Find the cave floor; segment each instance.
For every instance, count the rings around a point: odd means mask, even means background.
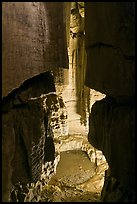
[[[101,190],[103,186],[104,180],[104,170],[106,167],[106,162],[102,163],[96,167],[95,163],[92,163],[89,158],[86,152],[85,152],[81,150],[69,150],[67,151],[61,152],[61,155],[60,160],[57,167],[56,173],[51,179],[48,184],[44,188],[42,194],[43,195],[42,202],[101,202],[100,195],[101,197]]]

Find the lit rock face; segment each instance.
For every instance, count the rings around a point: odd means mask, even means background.
[[[54,93],[50,93],[46,98],[45,96],[44,103],[44,108],[45,110],[48,114],[48,120],[50,124],[50,128],[52,131],[55,139],[61,136],[65,136],[68,135],[68,122],[67,124],[68,115],[67,110],[62,97],[57,95]]]
[[[46,71],[51,70],[53,71],[56,80],[63,83],[64,79],[61,77],[63,74],[63,68],[68,68],[67,42],[66,27],[66,13],[68,13],[68,10],[63,2],[58,3],[54,2],[13,2],[3,2],[2,5],[2,53],[3,51],[2,60],[2,95],[5,96],[15,88],[17,88],[24,81],[34,76]]]
[[[9,94],[3,101],[3,125],[2,148],[2,174],[2,178],[3,194],[2,192],[3,201],[8,201],[9,199],[11,189],[13,190],[15,186],[15,191],[19,192],[16,188],[21,184],[25,186],[28,184],[34,183],[30,188],[33,193],[31,193],[31,197],[34,192],[35,188],[32,187],[39,185],[42,186],[42,183],[47,183],[52,175],[56,172],[56,167],[59,161],[59,155],[55,152],[54,139],[55,134],[57,138],[57,129],[59,136],[64,135],[67,131],[67,127],[66,123],[67,115],[64,104],[62,98],[57,96],[55,92],[55,88],[53,80],[53,76],[48,72],[34,77],[24,82],[18,89],[14,90],[14,92]],[[26,196],[22,190],[22,200]],[[11,200],[14,201],[13,191]],[[27,200],[31,200],[28,193]],[[19,190],[20,195],[21,197],[21,190]],[[16,199],[21,201],[19,197]],[[27,190],[29,191],[29,187]]]
[[[85,86],[86,61],[87,59],[85,48],[85,34],[84,23],[85,19],[84,12],[84,2],[71,2],[70,28],[70,35],[68,51],[69,59],[69,84],[66,86],[62,87],[62,91],[58,86],[56,86],[57,92],[61,93],[64,101],[65,102],[68,113],[68,131],[70,135],[77,134],[85,135],[86,136],[88,132],[88,122],[89,112],[91,107],[96,100],[101,100],[106,95],[89,88]]]

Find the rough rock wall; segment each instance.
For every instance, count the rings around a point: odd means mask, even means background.
[[[68,68],[67,39],[69,37],[67,36],[69,24],[69,3],[43,2],[2,2],[2,50],[3,54],[2,65],[2,94],[4,98],[2,102],[3,120],[2,125],[3,129],[2,144],[2,169],[3,175],[2,182],[3,188],[2,197],[3,201],[9,201],[10,190],[13,189],[13,184],[24,183],[35,182],[41,177],[46,182],[51,174],[55,171],[58,160],[58,155],[54,155],[54,145],[53,138],[47,136],[53,136],[57,134],[62,135],[67,130],[66,123],[67,113],[62,98],[56,96],[55,84],[63,84],[68,83],[67,77],[68,79],[66,68]],[[30,193],[27,199],[30,201],[33,195]],[[48,105],[46,103],[46,97],[48,97]],[[22,195],[20,199],[24,199],[24,195]],[[47,163],[43,167],[43,162]],[[14,202],[14,192],[12,198]]]
[[[104,185],[102,196],[103,201],[111,202],[122,201],[134,201],[134,195],[135,187],[134,189],[135,169],[135,149],[134,144],[135,134],[134,130],[135,126],[135,104],[134,106],[135,84],[134,74],[135,68],[134,63],[135,54],[134,50],[135,46],[134,19],[135,14],[134,9],[134,2],[117,2],[107,3],[99,2],[95,3],[85,2],[85,23],[86,43],[87,59],[86,84],[89,87],[106,94],[106,98],[94,104],[91,110],[89,121],[89,135],[88,135],[90,143],[95,147],[103,151],[109,165],[109,169],[110,173],[108,177],[106,173],[106,181]]]
[[[62,76],[64,72],[62,68],[68,68],[67,42],[66,29],[66,15],[69,9],[63,2],[56,3],[58,2],[3,2],[2,5],[2,63],[2,95],[5,96],[15,88],[17,88],[24,81],[34,76],[46,71],[51,70],[53,71],[55,77],[55,81],[61,83],[65,83],[67,76],[66,74],[64,79]]]
[[[86,85],[99,91],[106,94],[110,95],[114,97],[133,97],[135,93],[135,82],[134,78],[135,68],[134,64],[135,52],[135,35],[134,28],[135,30],[134,7],[134,3],[127,2],[109,3],[106,4],[102,2],[103,3],[89,3],[85,4],[86,8],[86,18],[85,22],[86,36],[87,67],[86,78]]]
[[[88,128],[88,120],[90,107],[93,105],[96,100],[100,100],[105,97],[105,94],[100,93],[100,92],[85,86],[86,61],[85,41],[84,16],[84,2],[71,2],[70,28],[70,34],[68,51],[69,59],[69,84],[66,86],[62,86],[62,88],[58,86],[56,88],[57,92],[58,92],[62,95],[63,99],[66,104],[66,107],[68,111],[68,125],[69,131],[68,129],[69,134],[79,134],[87,136]]]
[[[9,94],[5,99],[3,103],[3,112],[2,117],[3,121],[2,149],[2,197],[3,201],[9,201],[10,191],[12,191],[11,201],[23,201],[25,196],[28,201],[39,201],[39,195],[36,194],[37,190],[42,188],[42,184],[45,185],[49,180],[51,176],[55,173],[57,164],[59,160],[58,152],[55,151],[54,139],[58,136],[65,135],[64,131],[68,130],[66,121],[67,117],[67,113],[65,111],[65,107],[62,98],[57,96],[55,92],[55,88],[53,80],[53,76],[48,72],[46,72],[26,81],[16,90],[14,90],[14,95]],[[22,189],[20,185],[24,186],[27,190],[28,194]],[[15,194],[17,194],[17,198],[15,198]],[[26,187],[30,184],[29,188]],[[27,194],[27,198],[25,194],[25,193]],[[10,106],[7,104],[11,104]]]
[[[102,100],[95,103],[92,108],[90,116],[89,125],[89,140],[92,145],[96,148],[101,150],[105,155],[111,170],[113,176],[119,180],[130,189],[130,190],[134,188],[134,175],[135,171],[134,167],[134,128],[135,124],[134,123],[134,119],[135,111],[132,104],[125,104],[117,103],[108,97]],[[100,124],[99,129],[98,124]]]
[[[89,88],[85,86],[85,77],[86,67],[86,63],[87,57],[86,59],[85,44],[85,40],[84,23],[84,2],[82,2],[83,4],[80,4],[80,2],[74,2],[72,3],[71,14],[71,19],[70,30],[71,34],[70,49],[70,54],[72,57],[72,69],[75,75],[73,80],[75,80],[76,96],[76,111],[81,117],[81,124],[82,122],[85,126],[86,124],[87,112],[89,112],[90,102],[90,90]]]
[[[53,76],[49,73],[45,73],[43,77],[45,82],[47,78],[49,83],[49,84],[42,84],[41,81],[41,74],[38,79],[39,83],[33,83],[37,77],[35,77],[22,85],[17,89],[11,97],[10,93],[3,102],[2,126],[3,124],[2,147],[2,190],[3,188],[2,197],[3,201],[8,201],[9,199],[10,191],[13,185],[20,183],[26,184],[35,181],[40,177],[44,155],[44,149],[47,132],[47,125],[46,121],[47,115],[43,108],[43,97],[40,99],[41,93],[46,94],[51,91],[55,91],[55,87],[53,81]],[[19,100],[22,93],[26,93],[23,95],[27,95],[27,99],[23,100]],[[31,85],[31,90],[28,96],[28,90]],[[35,100],[31,100],[31,98],[35,98]],[[26,90],[26,83],[28,86]],[[7,104],[13,104],[10,106]],[[50,83],[50,88],[48,88],[49,85]]]

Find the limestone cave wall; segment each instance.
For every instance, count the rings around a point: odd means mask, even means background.
[[[65,111],[65,106],[62,98],[57,96],[55,84],[63,85],[68,83],[68,77],[67,70],[69,67],[67,48],[69,40],[69,12],[70,8],[69,4],[50,2],[3,2],[2,5],[2,61],[2,124],[3,128],[2,145],[2,201],[24,201],[25,196],[24,191],[29,192],[26,185],[32,183],[33,187],[29,186],[30,192],[33,188],[34,184],[40,188],[48,181],[50,176],[55,172],[58,161],[58,156],[55,152],[54,139],[54,135],[60,134],[64,134],[67,129],[66,124],[67,113]],[[33,199],[34,193],[25,199],[29,201]]]
[[[2,2],[2,92],[3,98],[2,103],[2,125],[3,129],[2,144],[2,169],[3,201],[15,201],[19,200],[26,201],[40,201],[41,190],[55,173],[57,165],[60,159],[60,152],[67,150],[81,149],[86,151],[91,161],[96,163],[94,153],[96,148],[100,155],[103,153],[108,163],[105,167],[104,171],[109,167],[105,175],[105,182],[102,191],[102,201],[112,202],[123,201],[134,201],[135,159],[134,155],[135,123],[135,105],[134,101],[135,93],[135,39],[134,26],[135,6],[134,2],[41,2]],[[26,188],[27,196],[23,193],[18,195],[16,200],[15,192],[21,192],[20,182],[22,182],[22,188]]]
[[[62,88],[57,87],[57,92],[62,95],[63,98],[68,112],[68,132],[70,135],[75,134],[79,134],[87,136],[88,130],[88,125],[89,113],[92,106],[95,102],[96,101],[100,100],[106,96],[102,93],[90,87],[85,86],[85,79],[86,69],[87,57],[85,47],[85,7],[84,2],[71,2],[70,26],[69,35],[69,44],[68,48],[69,62],[69,81],[68,85],[64,86],[62,86]]]
[[[126,201],[134,201],[135,182],[134,184],[135,176],[135,149],[134,145],[135,133],[135,103],[134,99],[135,93],[135,46],[135,6],[134,2],[114,2],[110,3],[98,2],[85,2],[85,27],[86,39],[87,64],[85,84],[89,87],[106,94],[106,98],[95,103],[92,108],[89,120],[89,132],[88,137],[91,144],[97,148],[103,151],[109,165],[109,172],[106,176],[106,180],[102,195],[103,201],[111,202]],[[120,191],[124,192],[119,195]],[[117,186],[117,190],[113,189]]]
[[[67,18],[69,17],[68,12],[70,8],[63,3],[49,2],[48,3],[44,2],[3,2],[2,5],[2,53],[2,63],[3,68],[2,75],[2,95],[5,96],[14,89],[18,87],[24,81],[43,72],[51,70],[54,74],[54,80],[60,83],[65,83],[67,76],[62,77],[64,72],[63,69],[69,68],[67,49],[67,35],[66,22],[68,22]]]

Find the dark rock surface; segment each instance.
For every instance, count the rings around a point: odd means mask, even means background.
[[[96,148],[102,151],[105,156],[109,166],[111,170],[111,175],[120,181],[121,185],[125,186],[125,188],[129,189],[134,192],[135,188],[135,146],[134,142],[135,138],[135,134],[134,130],[135,126],[134,119],[135,121],[135,108],[133,104],[127,104],[117,103],[108,97],[102,100],[95,103],[92,108],[89,120],[89,131],[88,138],[90,143]]]
[[[48,72],[40,75],[24,82],[20,87],[12,92],[6,97],[3,100],[3,104],[2,125],[3,129],[2,142],[2,175],[3,201],[8,201],[10,194],[10,190],[17,185],[17,189],[20,189],[20,184],[25,186],[28,184],[35,183],[40,180],[43,172],[43,166],[48,162],[53,162],[50,166],[54,173],[55,148],[54,143],[54,129],[61,128],[59,123],[65,122],[66,118],[62,118],[63,114],[63,109],[60,116],[60,109],[64,108],[64,104],[62,99],[55,94],[55,88],[53,78],[53,76]],[[45,180],[48,179],[46,172],[48,168],[48,164],[46,169],[45,167]],[[52,114],[56,116],[52,118]],[[13,193],[12,194],[12,198],[14,198]]]
[[[135,77],[134,79],[135,71],[135,11],[135,7],[134,2],[110,2],[106,4],[102,2],[97,3],[93,2],[85,2],[85,26],[86,40],[87,64],[85,84],[89,87],[114,97],[131,97],[135,95]]]
[[[26,80],[30,78],[46,71],[52,70],[54,74],[55,80],[60,81],[60,83],[63,83],[64,79],[62,79],[63,69],[68,67],[67,43],[66,28],[66,21],[65,4],[62,2],[58,3],[54,2],[3,2],[2,5],[2,53],[2,65],[3,69],[2,74],[2,95],[5,96],[14,89],[18,87],[22,83]]]

